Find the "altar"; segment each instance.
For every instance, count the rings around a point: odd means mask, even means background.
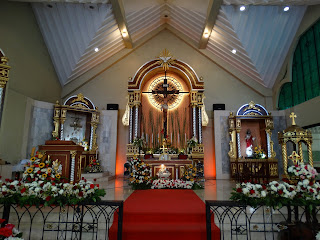
[[[187,64],[173,57],[169,51],[165,49],[158,58],[150,61],[139,68],[134,77],[128,84],[128,100],[125,112],[122,119],[122,123],[129,128],[129,135],[127,147],[127,161],[136,156],[152,167],[152,176],[156,177],[161,165],[165,165],[167,170],[171,173],[171,179],[178,179],[182,178],[186,167],[196,168],[198,178],[203,178],[203,172],[204,150],[203,143],[202,128],[208,124],[208,117],[205,110],[204,103],[204,82],[199,78],[194,70]],[[164,154],[167,157],[161,158]]]
[[[178,155],[172,155],[170,160],[160,160],[156,158],[146,159],[143,161],[146,163],[151,167],[152,171],[152,177],[157,177],[157,175],[160,169],[161,169],[161,165],[164,164],[166,168],[170,173],[170,179],[180,179],[183,177],[186,165],[192,165],[193,167],[193,161],[190,159],[178,159]]]

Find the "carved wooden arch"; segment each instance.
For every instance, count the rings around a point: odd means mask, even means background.
[[[175,60],[175,61],[171,66],[170,64],[170,68],[168,72],[173,72],[181,76],[186,82],[190,89],[191,90],[203,90],[204,88],[204,82],[200,80],[195,71],[187,64],[179,60]],[[158,64],[158,59],[156,59],[146,63],[140,67],[131,81],[129,81],[128,86],[128,90],[140,90],[143,82],[150,79],[151,77],[160,72],[163,72],[163,68]]]

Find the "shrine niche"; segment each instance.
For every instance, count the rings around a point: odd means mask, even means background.
[[[278,133],[278,139],[281,146],[283,164],[285,177],[289,179],[288,171],[287,170],[289,165],[296,164],[299,162],[306,163],[313,166],[312,145],[312,136],[311,132],[300,127],[295,123],[295,118],[297,117],[293,112],[289,115],[292,120],[292,125],[287,128],[281,132]],[[307,159],[304,159],[303,152],[303,143],[307,148]],[[291,150],[292,152],[288,157],[288,151],[290,154]]]
[[[230,149],[228,153],[230,160],[231,177],[240,181],[245,180],[257,180],[255,181],[268,180],[274,178],[278,178],[278,162],[273,147],[274,144],[271,138],[273,127],[273,118],[264,107],[251,101],[249,104],[246,104],[239,108],[235,116],[233,112],[230,112],[229,120],[229,132],[231,140],[229,143]]]
[[[128,159],[137,154],[152,166],[152,175],[156,176],[160,168],[161,164],[165,164],[173,179],[180,178],[185,165],[202,163],[202,178],[203,176],[203,165],[204,153],[202,133],[202,127],[208,123],[208,117],[206,114],[203,102],[204,98],[204,85],[190,66],[183,62],[174,58],[167,50],[164,50],[157,59],[151,60],[138,69],[135,75],[128,83],[128,101],[125,113],[122,119],[123,124],[129,127],[129,136],[127,148],[127,155]]]
[[[54,130],[52,133],[53,139],[56,140],[72,141],[77,145],[82,146],[84,150],[82,156],[81,155],[82,160],[81,169],[83,170],[93,159],[97,159],[98,155],[98,151],[97,138],[96,130],[99,123],[99,112],[91,100],[79,93],[80,94],[69,97],[61,106],[58,101],[54,106],[54,116],[53,120],[54,126]]]

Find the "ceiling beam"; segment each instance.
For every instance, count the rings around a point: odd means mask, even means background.
[[[199,48],[201,49],[205,49],[206,47],[213,28],[215,24],[221,5],[223,2],[223,0],[210,0],[208,7],[207,16],[202,33],[199,43]]]
[[[113,8],[113,12],[123,39],[125,44],[126,48],[133,48],[133,45],[131,37],[128,30],[128,26],[126,21],[124,8],[123,5],[122,0],[110,0],[111,3]]]

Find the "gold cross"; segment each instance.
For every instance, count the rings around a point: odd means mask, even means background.
[[[292,118],[292,125],[296,125],[295,120],[296,116],[297,117],[294,113],[293,111],[290,115],[290,118]]]

